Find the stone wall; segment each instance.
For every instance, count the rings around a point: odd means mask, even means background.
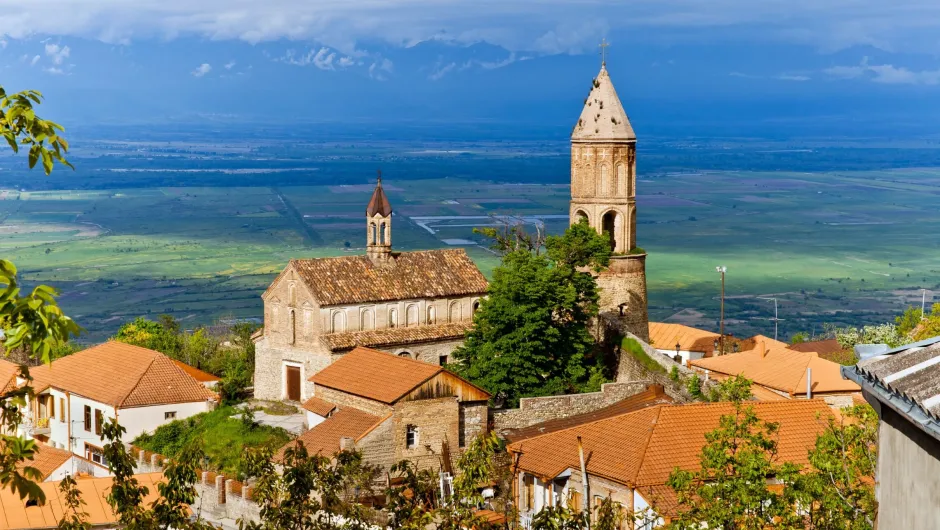
[[[689,393],[684,382],[695,374],[695,372],[668,356],[663,354],[638,337],[621,329],[624,335],[635,339],[651,359],[661,367],[662,371],[649,369],[636,359],[628,352],[620,350],[619,344],[614,346],[618,353],[618,359],[617,382],[629,382],[639,380],[652,382],[663,386],[667,395],[681,403],[693,401],[694,399]],[[673,380],[669,375],[673,369],[677,370],[680,377],[679,381]],[[703,381],[702,390],[706,391],[714,384],[714,381]]]
[[[461,438],[458,442],[458,447],[463,448],[470,444],[477,437],[487,431],[489,414],[489,408],[487,403],[473,402],[460,403],[458,423],[459,434]]]
[[[218,525],[229,526],[240,519],[256,522],[260,522],[260,506],[251,499],[252,488],[240,482],[229,479],[223,475],[210,472],[202,472],[200,481],[196,486],[197,497],[192,507],[202,518]]]
[[[388,414],[393,410],[392,406],[376,401],[344,392],[337,390],[321,386],[317,386],[315,390],[315,396],[334,404],[341,408],[346,407],[355,408],[368,413],[382,417]]]
[[[404,402],[396,405],[393,417],[393,436],[397,460],[410,460],[420,468],[438,470],[444,463],[443,459],[450,459],[452,451],[456,451],[458,443],[459,403],[454,397]],[[418,445],[413,448],[406,448],[407,425],[412,425],[418,428]]]
[[[597,284],[600,291],[599,307],[600,321],[641,338],[645,341],[649,341],[649,328],[647,304],[647,287],[645,269],[646,254],[639,255],[612,256],[609,267],[597,275]],[[620,304],[624,304],[621,312]]]
[[[494,429],[499,433],[504,430],[521,428],[545,421],[562,418],[578,414],[590,412],[608,406],[645,390],[653,381],[630,381],[604,384],[600,392],[528,398],[521,398],[519,408],[515,409],[495,410],[491,413]]]
[[[381,347],[376,349],[387,351],[396,355],[404,353],[408,354],[409,358],[416,359],[429,364],[440,365],[440,357],[445,356],[451,361],[451,355],[454,350],[463,343],[463,339],[435,342],[430,342],[394,347]]]
[[[301,376],[302,395],[304,400],[313,394],[313,383],[307,381],[310,377],[330,364],[332,359],[329,351],[318,344],[303,348],[287,345],[275,345],[266,336],[256,343],[255,371],[254,376],[254,397],[263,400],[280,400],[285,398],[284,382],[285,378],[285,363],[296,363],[302,365]]]

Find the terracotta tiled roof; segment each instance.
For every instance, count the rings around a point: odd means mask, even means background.
[[[806,352],[815,352],[822,358],[840,364],[850,364],[856,361],[854,352],[850,349],[843,348],[836,339],[828,339],[824,340],[806,342],[789,346],[791,350]]]
[[[314,396],[306,400],[302,405],[304,409],[323,417],[327,417],[330,413],[336,409],[336,405],[327,401]]]
[[[791,395],[806,394],[806,368],[812,368],[812,389],[814,394],[858,392],[860,389],[858,385],[841,377],[840,365],[820,358],[813,352],[799,352],[783,347],[769,347],[765,350],[759,345],[756,349],[722,356],[690,361],[690,365],[700,369],[727,375],[742,375],[758,385],[789,393]]]
[[[673,399],[666,395],[662,386],[652,385],[645,390],[609,406],[594,411],[539,423],[525,428],[507,430],[501,433],[511,444],[533,437],[620,415],[656,405],[672,403]]]
[[[738,343],[738,351],[744,351],[753,350],[763,341],[767,348],[787,348],[789,344],[759,334],[757,335],[743,339],[729,339],[734,343]]]
[[[4,393],[13,389],[16,385],[16,379],[20,372],[20,365],[5,359],[0,359],[0,393]]]
[[[341,409],[321,423],[285,445],[280,449],[275,457],[276,462],[282,460],[284,452],[287,448],[301,442],[310,454],[320,454],[324,456],[331,456],[340,450],[340,438],[347,437],[356,440],[368,433],[385,419],[366,413],[354,408],[347,407]]]
[[[38,470],[44,480],[55,471],[70,460],[74,456],[72,452],[46,445],[41,443],[37,443],[37,447],[32,460],[27,460],[18,464],[17,467],[21,470],[25,467],[32,467]]]
[[[364,255],[314,259],[294,260],[290,263],[322,306],[393,300],[422,299],[485,294],[487,287],[486,279],[463,249],[436,250],[394,253],[388,263],[375,263]]]
[[[217,397],[163,354],[155,351],[114,341],[111,341],[55,360],[51,364],[33,368],[30,372],[34,379],[34,387],[37,392],[50,386],[120,408],[206,401]]]
[[[678,342],[682,351],[702,352],[710,354],[715,351],[714,343],[720,336],[720,334],[679,324],[650,322],[649,324],[650,344],[658,349],[674,351]]]
[[[377,214],[386,217],[392,214],[392,208],[384,192],[381,182],[381,175],[379,175],[375,189],[367,206],[366,215],[371,218],[373,216]]]
[[[665,486],[671,472],[677,467],[688,470],[697,470],[700,466],[700,453],[706,442],[705,435],[718,427],[721,416],[730,414],[734,409],[732,403],[697,403],[684,405],[658,405],[512,443],[507,448],[518,456],[517,464],[519,469],[547,478],[553,478],[566,470],[580,468],[576,437],[581,436],[589,473],[635,488],[652,502],[664,502],[657,509],[667,508],[676,501]],[[777,402],[757,402],[750,405],[762,421],[779,423],[778,440],[779,459],[801,465],[808,463],[807,451],[814,446],[817,435],[825,429],[830,409],[823,400],[789,400]]]
[[[334,389],[388,404],[394,403],[425,382],[444,371],[442,367],[363,347],[357,347],[349,353],[308,379],[318,385]]]
[[[178,360],[173,360],[174,363],[185,372],[201,383],[212,382],[216,382],[220,381],[220,378],[212,374],[191,366]]]
[[[331,351],[339,351],[351,349],[357,346],[374,347],[383,347],[434,341],[463,339],[468,330],[472,328],[472,321],[461,321],[438,324],[406,327],[386,328],[375,330],[362,331],[328,334],[321,336],[321,340]]]
[[[46,504],[42,506],[26,506],[25,502],[6,488],[0,489],[0,530],[13,529],[42,529],[55,528],[63,515],[65,503],[57,481],[38,484],[46,496]],[[114,481],[111,477],[89,479],[77,480],[77,487],[85,504],[81,507],[88,515],[87,521],[94,526],[111,525],[116,522],[116,518],[106,498]],[[149,506],[156,500],[159,494],[157,484],[164,481],[161,473],[134,475],[140,485],[147,487],[148,494],[144,496],[142,505]]]

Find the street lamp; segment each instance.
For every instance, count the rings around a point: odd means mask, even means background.
[[[681,355],[680,353],[681,349],[681,345],[677,340],[676,347],[676,359],[678,363],[679,361],[680,358],[681,360]]]
[[[727,269],[725,266],[717,266],[715,270],[721,274],[721,299],[720,322],[720,333],[719,340],[720,342],[719,355],[724,354],[724,312],[725,290],[725,276]]]

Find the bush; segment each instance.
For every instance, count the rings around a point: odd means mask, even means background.
[[[645,368],[651,372],[655,372],[666,373],[665,368],[650,357],[640,344],[640,343],[631,337],[624,337],[621,342],[621,349],[629,354],[641,364]]]

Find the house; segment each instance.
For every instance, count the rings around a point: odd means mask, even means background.
[[[439,366],[364,347],[358,347],[310,378],[314,388],[314,396],[304,403],[310,429],[280,450],[279,458],[287,447],[300,441],[310,453],[330,455],[342,449],[360,449],[366,460],[387,470],[393,464],[404,459],[413,460],[419,467],[449,470],[453,458],[475,437],[488,429],[488,393]]]
[[[46,503],[42,506],[25,502],[16,495],[5,489],[0,495],[0,530],[34,530],[56,528],[63,515],[65,503],[64,495],[59,488],[59,482],[46,482],[39,485],[45,495]],[[84,503],[81,510],[87,513],[87,521],[95,528],[118,528],[117,518],[106,499],[112,484],[112,478],[79,478],[76,486]],[[139,484],[146,487],[148,492],[143,499],[143,505],[150,506],[159,496],[157,485],[163,481],[163,475],[159,473],[133,475]]]
[[[674,492],[666,484],[674,468],[694,471],[699,469],[701,450],[707,444],[705,436],[719,426],[720,418],[733,412],[733,404],[726,403],[660,404],[636,408],[625,408],[623,412],[598,419],[587,419],[582,423],[512,441],[507,447],[513,460],[513,493],[523,528],[530,528],[532,516],[543,508],[565,503],[579,510],[584,502],[593,507],[608,496],[630,514],[651,508],[663,522],[676,515],[678,503]],[[817,437],[825,428],[831,409],[822,400],[755,402],[754,411],[762,420],[779,423],[778,454],[780,460],[801,464],[808,464],[808,450],[814,446]],[[587,481],[582,478],[579,438],[583,449]]]
[[[879,417],[876,493],[879,506],[877,528],[935,529],[940,519],[940,336],[888,350],[881,354],[862,359],[857,365],[842,367],[844,376],[861,385],[865,400],[873,406]]]
[[[719,350],[719,334],[680,324],[656,322],[649,322],[650,345],[660,352],[685,366],[689,361],[714,356]]]
[[[263,294],[264,328],[256,338],[254,389],[256,399],[303,401],[313,395],[313,384],[304,382],[359,345],[375,348],[437,365],[448,362],[451,352],[460,344],[472,324],[472,315],[487,290],[487,281],[463,249],[392,252],[392,209],[384,190],[380,177],[366,210],[367,254],[327,258],[292,260]]]
[[[189,365],[178,360],[173,360],[174,363],[185,372],[209,389],[215,389],[218,385],[220,381],[219,377]]]
[[[58,481],[69,475],[75,476],[79,475],[92,476],[107,476],[107,470],[102,468],[87,460],[66,450],[60,449],[38,442],[32,458],[19,463],[17,467],[21,472],[25,467],[30,467],[38,471],[40,475],[40,482]]]
[[[815,352],[798,352],[785,347],[761,341],[755,349],[738,353],[690,361],[690,367],[710,379],[721,380],[734,375],[741,375],[752,381],[752,394],[757,400],[765,401],[819,397],[834,407],[852,406],[852,395],[861,391],[858,385],[841,377],[840,365],[820,358]]]
[[[162,424],[211,410],[217,400],[216,395],[161,353],[140,347],[112,341],[70,355],[31,369],[35,397],[30,399],[21,434],[83,457],[101,466],[107,465],[102,452],[104,442],[101,436],[104,423],[114,418],[126,431],[122,439],[128,442],[144,432],[151,432]]]
[[[816,352],[819,357],[834,362],[841,364],[852,364],[854,357],[852,349],[843,348],[837,339],[825,339],[821,340],[811,341],[790,345],[789,348],[796,351],[807,352]]]

